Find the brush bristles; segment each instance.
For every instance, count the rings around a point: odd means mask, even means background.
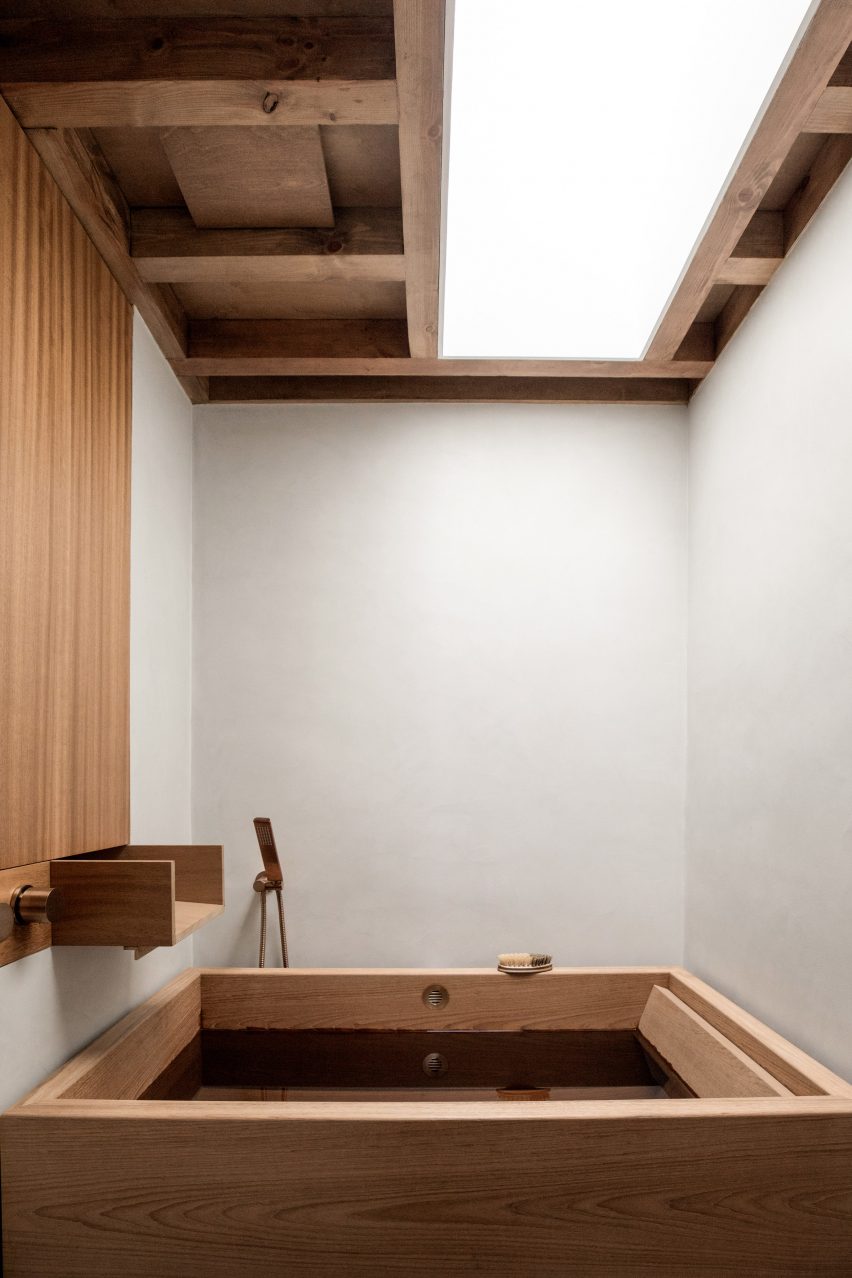
[[[511,953],[498,955],[498,962],[499,966],[519,968],[523,967],[534,968],[549,965],[552,960],[550,955],[525,953]]]

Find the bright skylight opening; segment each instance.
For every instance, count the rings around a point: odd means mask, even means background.
[[[639,358],[811,4],[807,0],[524,0],[455,0],[443,306],[442,354],[457,357]]]

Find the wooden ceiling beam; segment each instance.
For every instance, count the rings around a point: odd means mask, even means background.
[[[765,285],[771,279],[784,257],[785,241],[783,213],[776,211],[762,211],[758,209],[745,229],[731,255],[723,265],[715,282],[719,284],[754,285]]]
[[[441,227],[441,185],[443,145],[444,0],[394,0],[394,21],[399,112],[399,135],[403,218],[406,265],[406,298],[411,355],[428,359],[438,355],[440,241]]]
[[[638,378],[613,379],[504,377],[303,377],[234,377],[212,378],[209,385],[210,402],[358,402],[609,403],[681,404],[688,402],[691,384],[685,380]]]
[[[757,212],[734,253],[754,253],[751,257],[731,256],[725,274],[728,282],[738,284],[712,324],[717,351],[721,352],[740,327],[771,276],[768,269],[771,264],[773,273],[790,250],[852,158],[852,135],[835,135],[826,137],[800,187],[781,213]],[[778,244],[778,225],[769,219],[781,219],[782,251],[778,258],[760,257],[760,251],[772,253]],[[749,268],[736,279],[733,273],[746,262]]]
[[[330,362],[339,357],[366,359],[386,358],[403,359],[409,356],[406,321],[393,319],[207,320],[196,319],[189,322],[188,355],[191,361],[230,359],[240,353],[253,359],[287,357],[292,360],[323,358]]]
[[[732,256],[721,267],[715,282],[719,284],[748,285],[765,285],[770,281],[784,258],[753,257],[749,258]]]
[[[300,321],[191,321],[190,355],[171,361],[176,372],[186,375],[250,377],[299,376],[465,377],[498,378],[626,379],[645,380],[649,378],[699,381],[712,369],[712,360],[674,361],[666,364],[641,361],[600,361],[537,359],[514,360],[411,358],[404,355],[379,355],[366,353],[366,348],[377,344],[370,331],[347,330],[343,321],[314,321],[310,326]],[[232,332],[230,327],[253,323],[266,325],[267,342],[250,330]],[[341,326],[329,335],[322,325]],[[283,325],[284,331],[276,335],[275,324]]]
[[[207,15],[201,16],[121,17],[93,22],[7,19],[0,21],[0,81],[30,82],[63,80],[70,66],[79,81],[254,79],[293,80],[393,80],[395,57],[392,16],[290,16],[260,17]]]
[[[3,0],[3,15],[30,20],[34,18],[53,18],[62,20],[70,18],[115,18],[117,14],[126,17],[149,17],[153,0]],[[277,17],[285,6],[288,14],[311,17],[348,16],[354,13],[378,16],[392,14],[392,0],[286,0],[286,5],[280,0],[239,0],[239,11],[244,16]],[[227,18],[234,14],[235,0],[156,0],[157,14],[186,17],[206,17],[217,15]]]
[[[671,359],[723,269],[798,135],[804,130],[820,98],[852,40],[852,0],[821,0],[777,85],[773,95],[747,141],[736,166],[670,298],[645,352],[652,359]]]
[[[852,86],[832,86],[825,89],[807,121],[804,131],[810,133],[824,134],[837,133],[852,133]]]
[[[228,281],[325,282],[333,280],[401,281],[405,279],[401,215],[398,209],[339,209],[332,228],[300,228],[284,230],[228,229],[198,229],[189,214],[177,209],[144,209],[131,214],[131,249],[138,271],[146,280],[179,283]]]
[[[0,83],[0,90],[23,128],[176,127],[209,126],[269,126],[396,124],[398,116],[395,81],[313,81],[258,79],[183,80]]]
[[[818,208],[852,159],[852,135],[837,135],[826,138],[812,165],[806,180],[789,202],[784,212],[785,238],[785,247],[788,252],[808,224]]]
[[[701,381],[713,367],[712,361],[687,361],[665,364],[619,361],[594,362],[579,360],[494,360],[341,356],[192,355],[171,361],[174,371],[181,375],[220,377],[294,377],[354,377],[375,376],[400,378],[429,377],[480,377],[494,382],[497,378],[564,379],[616,379],[645,380],[652,378],[687,381]]]
[[[754,214],[743,232],[732,253],[732,258],[747,259],[759,258],[766,259],[782,257],[784,253],[784,235],[783,214],[778,211],[757,210]]]

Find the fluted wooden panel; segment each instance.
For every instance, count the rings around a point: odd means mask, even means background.
[[[126,843],[129,832],[129,499],[131,311],[125,299],[6,106],[0,100],[0,726],[0,868]]]

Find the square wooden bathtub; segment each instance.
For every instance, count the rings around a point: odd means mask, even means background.
[[[482,970],[189,970],[111,1029],[2,1118],[0,1126],[6,1278],[276,1278],[280,1275],[732,1275],[852,1275],[852,1087],[682,969],[567,969],[520,978]]]

